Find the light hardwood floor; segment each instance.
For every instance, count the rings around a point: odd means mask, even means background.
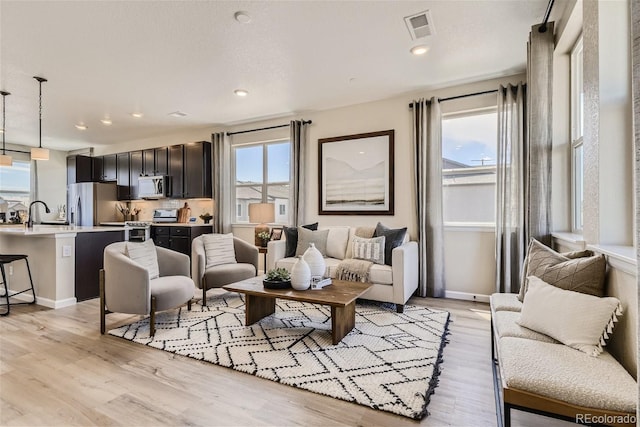
[[[15,306],[8,317],[0,318],[0,425],[138,425],[275,426],[294,425],[317,426],[496,426],[490,356],[490,332],[488,304],[451,300],[413,298],[409,303],[448,310],[451,314],[449,342],[445,349],[440,382],[428,407],[430,415],[420,422],[283,385],[225,368],[179,356],[99,333],[99,306],[97,300],[86,301],[65,309],[51,310],[33,306]],[[573,424],[515,411],[512,420],[514,426],[568,426]],[[135,320],[137,316],[112,314],[107,317],[108,329]]]

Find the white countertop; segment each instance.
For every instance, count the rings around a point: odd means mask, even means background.
[[[5,226],[0,226],[0,236],[4,235],[25,236],[41,236],[62,234],[92,232],[117,231],[122,231],[123,227],[107,226],[76,226],[40,225],[36,225],[32,228],[27,229],[24,225],[11,226],[7,225]]]
[[[201,223],[195,222],[197,223],[188,223],[190,222],[184,223],[171,222],[169,223],[155,222],[151,224],[153,225],[151,226],[180,226],[185,227],[206,226],[212,226],[212,224],[207,224]]]

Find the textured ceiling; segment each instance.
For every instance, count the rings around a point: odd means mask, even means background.
[[[187,128],[209,127],[359,103],[419,90],[523,72],[526,60],[526,44],[529,28],[542,20],[547,0],[441,1],[16,1],[0,0],[0,88],[13,94],[7,97],[7,143],[38,145],[38,84],[31,76],[38,75],[50,80],[43,85],[43,144],[50,148],[73,149],[148,137]],[[430,9],[436,34],[419,43],[410,39],[403,17]],[[422,57],[411,56],[408,49],[421,42],[430,46],[430,51]],[[253,18],[249,24],[239,24],[232,16],[241,9]],[[249,90],[249,96],[241,99],[232,93],[237,87]],[[177,110],[187,113],[187,117],[177,118],[167,115]],[[142,120],[129,116],[134,110],[144,112]],[[100,119],[109,116],[114,125],[102,126]],[[89,128],[79,132],[73,125],[81,121]]]

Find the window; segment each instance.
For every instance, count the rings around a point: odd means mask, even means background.
[[[443,214],[445,223],[486,223],[495,224],[497,135],[497,113],[495,108],[492,108],[444,116],[442,121],[443,189]]]
[[[571,185],[572,207],[572,231],[580,233],[583,227],[583,140],[584,118],[584,100],[583,77],[583,49],[582,36],[577,41],[571,53],[571,166]]]
[[[0,205],[0,220],[8,221],[12,218],[17,216],[20,211],[26,212],[31,197],[30,190],[30,167],[31,165],[29,161],[22,161],[14,159],[11,167],[0,166],[0,197],[7,203]]]
[[[237,209],[235,223],[248,223],[248,204],[253,203],[274,203],[276,207],[275,222],[281,224],[289,224],[290,176],[290,167],[291,145],[289,141],[278,141],[244,145],[233,147],[233,154],[235,194]]]

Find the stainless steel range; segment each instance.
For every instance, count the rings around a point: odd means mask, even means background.
[[[151,222],[143,221],[125,221],[125,225],[124,229],[125,233],[125,241],[133,241],[142,242],[150,239],[150,232]]]

